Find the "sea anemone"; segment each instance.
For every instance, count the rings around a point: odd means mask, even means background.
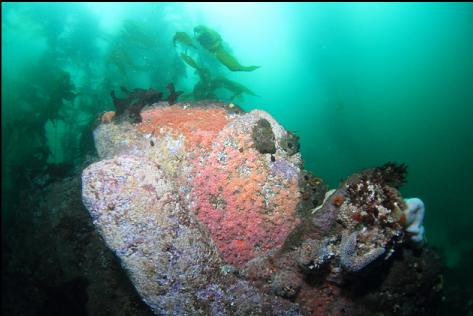
[[[343,203],[345,201],[345,197],[341,194],[339,194],[335,195],[332,199],[332,204],[337,207],[340,207]]]

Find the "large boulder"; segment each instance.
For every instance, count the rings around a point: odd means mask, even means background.
[[[178,104],[173,106],[157,106],[146,109],[142,112],[142,124],[131,124],[126,122],[103,124],[95,130],[95,139],[98,152],[101,158],[110,158],[125,155],[130,155],[157,163],[164,173],[172,179],[172,183],[185,202],[185,206],[196,215],[208,230],[227,263],[240,266],[260,254],[281,246],[289,233],[299,222],[296,211],[301,199],[299,184],[302,164],[300,154],[289,153],[282,147],[289,134],[268,113],[258,110],[247,113],[233,111],[229,105],[213,104],[205,106],[187,106]],[[269,143],[274,147],[272,153],[261,149],[261,143]],[[266,132],[254,132],[261,129],[262,121]]]
[[[84,204],[89,211],[95,225],[110,249],[114,251],[144,301],[158,314],[202,314],[222,312],[239,314],[249,312],[299,314],[297,306],[288,301],[260,292],[247,281],[238,279],[232,272],[238,267],[265,251],[281,247],[286,237],[299,221],[296,212],[300,196],[298,188],[301,160],[297,154],[290,158],[278,144],[274,155],[258,152],[251,130],[262,118],[273,126],[276,143],[286,135],[284,129],[265,112],[237,113],[230,107],[218,105],[203,107],[188,107],[184,105],[165,107],[159,105],[142,111],[143,123],[112,122],[99,125],[94,134],[97,149],[102,161],[90,165],[82,173],[82,194]]]
[[[423,264],[429,260],[420,243],[413,243],[424,233],[420,229],[424,209],[411,207],[402,198],[397,188],[405,181],[406,166],[389,163],[381,167],[364,170],[351,176],[337,188],[328,192],[322,180],[303,170],[297,135],[287,131],[265,111],[256,110],[246,113],[232,104],[205,102],[197,104],[154,105],[143,110],[140,123],[123,120],[103,120],[94,132],[97,151],[102,160],[87,167],[82,174],[82,198],[95,226],[109,247],[117,256],[141,297],[156,314],[172,315],[219,314],[289,315],[364,314],[391,313],[394,309],[425,313],[439,297],[437,290],[424,299],[425,305],[417,306],[414,300],[401,296],[403,283],[392,282],[409,263]],[[437,286],[438,266],[416,274],[417,282],[408,293],[421,292]],[[391,293],[397,293],[396,299],[385,299],[375,307],[367,302],[383,297],[387,284],[392,284]]]

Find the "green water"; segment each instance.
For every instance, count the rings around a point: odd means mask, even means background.
[[[190,92],[199,78],[193,69],[183,63],[178,54],[183,49],[172,45],[172,38],[176,31],[192,32],[195,26],[203,24],[217,31],[223,39],[227,48],[243,65],[262,65],[253,72],[231,72],[202,51],[198,57],[214,72],[245,85],[257,94],[233,100],[247,110],[257,108],[266,110],[287,128],[299,135],[305,167],[323,178],[332,188],[353,172],[390,161],[407,163],[409,169],[408,182],[401,191],[405,197],[419,197],[425,202],[427,212],[425,222],[428,243],[439,247],[446,256],[448,266],[457,270],[470,265],[472,253],[473,210],[471,200],[473,183],[473,3],[333,4],[310,3],[244,4],[64,4],[2,3],[2,194],[8,198],[3,204],[2,219],[15,212],[16,194],[26,180],[13,170],[29,168],[41,169],[44,163],[71,163],[78,166],[91,148],[86,138],[98,113],[113,108],[109,91],[120,86],[164,89],[167,82],[173,82],[181,91]],[[64,97],[67,84],[74,85],[75,97]],[[48,148],[51,153],[41,156],[36,150]]]

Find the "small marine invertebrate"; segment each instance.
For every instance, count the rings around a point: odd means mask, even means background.
[[[108,111],[104,113],[103,113],[100,118],[101,123],[110,123],[115,116],[116,113],[113,111]]]
[[[302,284],[302,280],[299,274],[291,271],[278,271],[272,275],[272,281],[271,279],[272,287],[272,291],[277,295],[286,298],[292,298],[297,295],[300,289]]]
[[[330,240],[328,238],[321,240],[317,240],[309,239],[304,241],[301,245],[295,258],[298,265],[305,273],[310,273],[319,270],[323,266],[327,264],[331,258],[335,255],[329,248]]]
[[[406,231],[411,234],[411,240],[418,244],[422,244],[424,239],[425,229],[423,225],[423,221],[425,212],[425,207],[423,202],[418,198],[409,198],[404,200],[407,204],[407,208],[404,212],[405,216],[405,225],[407,226]]]
[[[264,119],[259,119],[253,127],[252,132],[252,137],[255,147],[259,152],[263,154],[268,153],[273,154],[276,152],[275,141],[275,137],[270,124],[268,120]]]
[[[344,195],[340,194],[336,194],[332,199],[332,204],[336,206],[336,207],[340,207],[343,203],[345,200],[345,199]]]
[[[343,268],[348,271],[356,273],[362,270],[367,267],[367,266],[385,253],[385,248],[381,247],[377,247],[373,248],[364,254],[358,255],[356,250],[357,248],[357,232],[353,232],[353,233],[347,236],[343,236],[340,246],[340,262]]]
[[[323,202],[318,206],[312,210],[312,214],[316,212],[323,207],[326,201],[333,195],[336,190],[337,189],[332,189],[328,191],[325,194]]]

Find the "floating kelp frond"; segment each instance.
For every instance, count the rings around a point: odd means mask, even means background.
[[[229,70],[234,71],[245,71],[247,72],[255,70],[261,67],[259,66],[244,66],[240,64],[236,58],[231,55],[222,48],[215,52],[215,55],[219,61],[229,69]]]
[[[189,46],[194,48],[197,49],[197,48],[194,44],[192,38],[185,32],[176,32],[173,38],[173,43],[174,47],[176,47],[176,43],[180,43],[186,46]]]
[[[212,89],[215,90],[221,88],[226,89],[233,93],[233,98],[241,96],[243,93],[254,96],[257,96],[254,92],[245,86],[239,83],[220,76],[212,80],[211,85],[212,85]]]
[[[215,31],[203,25],[200,25],[194,28],[194,34],[199,43],[207,50],[215,55],[217,59],[231,71],[253,71],[261,66],[245,66],[241,65],[235,57],[230,54],[223,48],[222,43],[222,39],[220,35]]]
[[[211,52],[215,52],[217,50],[221,48],[222,43],[222,39],[220,35],[215,31],[205,26],[201,25],[200,25],[194,28],[194,35],[199,43],[206,49]]]
[[[202,67],[198,65],[196,61],[190,56],[184,53],[181,53],[180,55],[183,61],[188,65],[195,69],[200,70]]]

